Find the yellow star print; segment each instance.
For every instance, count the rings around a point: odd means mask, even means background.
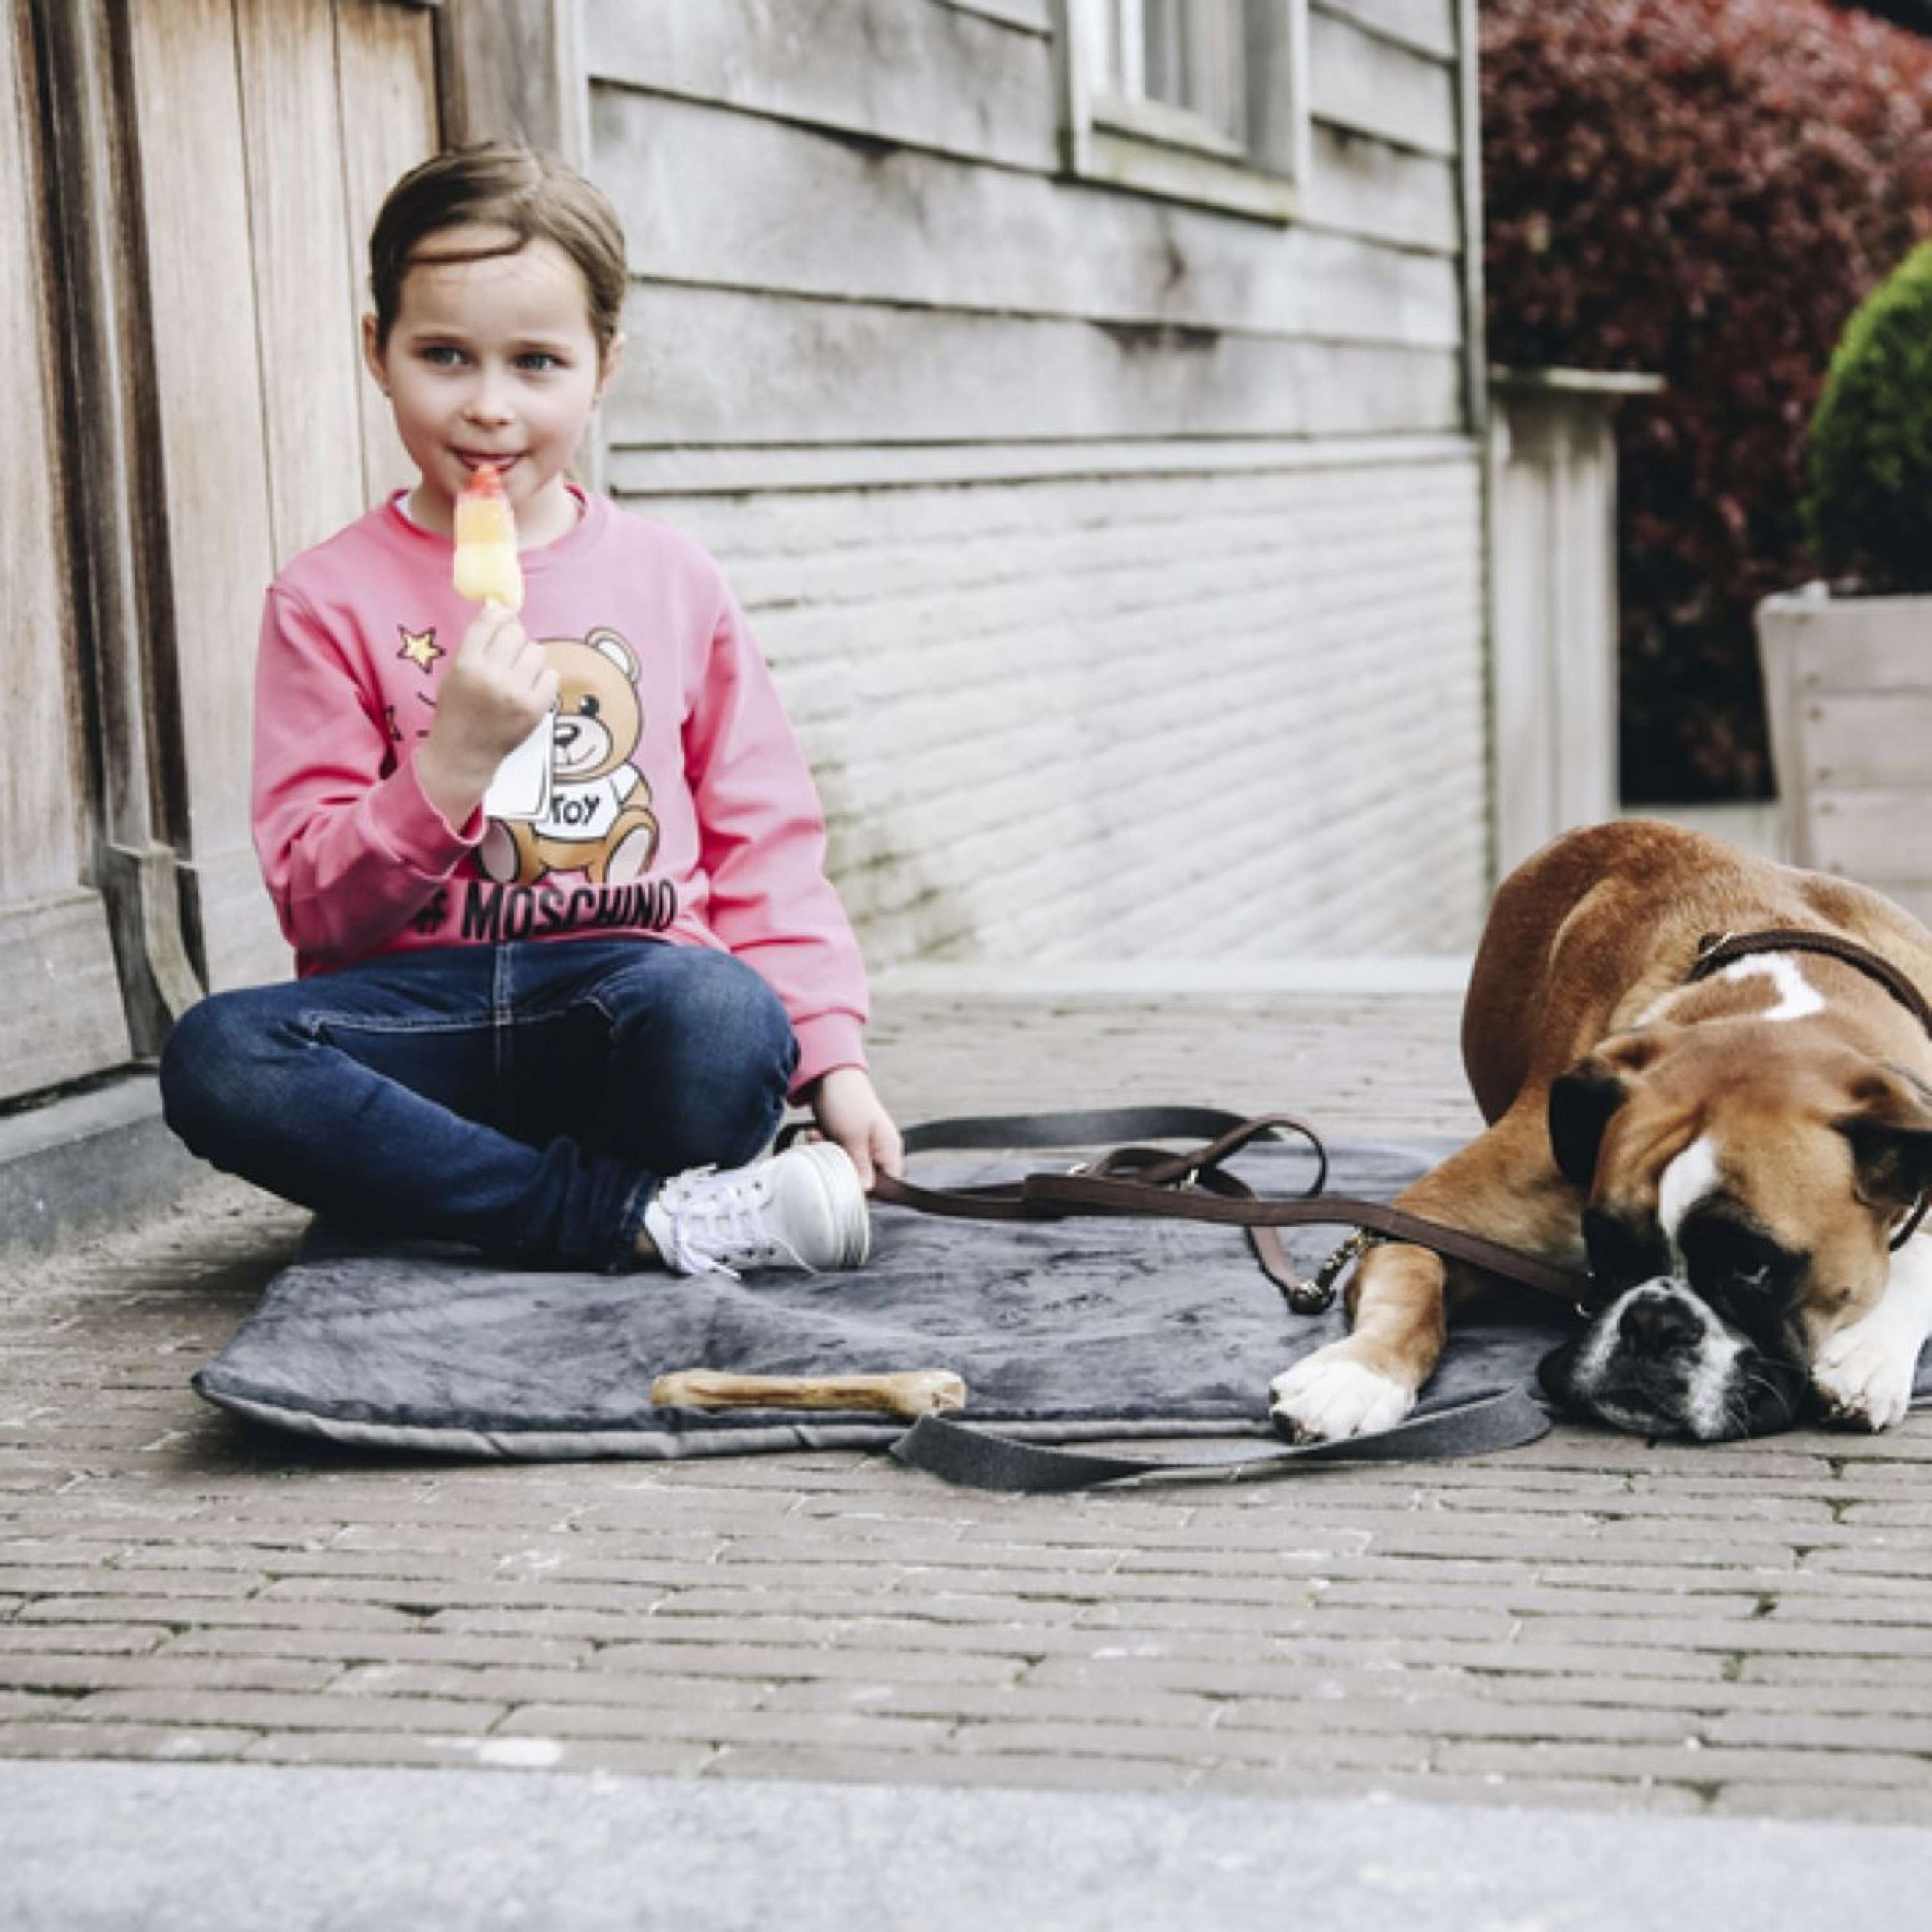
[[[436,644],[434,627],[420,632],[412,632],[406,627],[398,626],[403,641],[398,654],[427,672],[441,656],[446,654],[443,648]]]

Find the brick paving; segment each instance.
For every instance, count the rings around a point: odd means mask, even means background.
[[[0,1302],[0,1756],[590,1768],[688,1776],[1250,1793],[1381,1793],[1429,1799],[1914,1822],[1932,1813],[1932,1424],[1919,1416],[1880,1439],[1805,1432],[1754,1444],[1685,1450],[1564,1426],[1539,1445],[1474,1463],[1340,1471],[1268,1485],[1015,1499],[955,1490],[872,1455],[808,1453],[693,1463],[476,1466],[340,1454],[242,1429],[196,1400],[187,1376],[229,1336],[298,1231],[290,1211],[218,1180],[170,1216],[82,1251],[16,1267]],[[1304,1111],[1336,1133],[1466,1131],[1452,994],[947,994],[924,980],[883,990],[876,1040],[882,1082],[901,1115],[1159,1098]]]

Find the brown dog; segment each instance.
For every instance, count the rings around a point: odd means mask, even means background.
[[[1565,835],[1527,861],[1501,886],[1475,961],[1462,1029],[1465,1065],[1487,1130],[1400,1196],[1403,1208],[1590,1271],[1595,1322],[1558,1371],[1587,1370],[1576,1393],[1606,1418],[1636,1428],[1712,1437],[1745,1433],[1765,1401],[1808,1384],[1830,1418],[1876,1430],[1904,1414],[1920,1348],[1932,1328],[1932,1232],[1891,1246],[1932,1186],[1932,1048],[1922,999],[1932,992],[1932,934],[1886,898],[1847,882],[1766,862],[1712,838],[1659,824],[1626,820]],[[1343,1438],[1388,1426],[1409,1410],[1442,1350],[1448,1310],[1481,1278],[1419,1247],[1391,1242],[1369,1250],[1348,1288],[1349,1336],[1303,1360],[1273,1384],[1276,1416],[1303,1438]],[[1716,937],[1796,930],[1863,950],[1856,960],[1774,944],[1693,980],[1702,946]]]

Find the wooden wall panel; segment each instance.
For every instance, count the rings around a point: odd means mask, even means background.
[[[69,623],[56,422],[51,403],[58,380],[46,324],[45,241],[25,8],[13,0],[0,9],[0,337],[10,349],[0,365],[0,404],[8,427],[9,460],[0,464],[0,581],[5,598],[6,649],[0,660],[6,748],[0,755],[0,1097],[28,1092],[125,1061],[130,1052],[104,904],[84,882],[89,871],[82,710]]]
[[[1456,253],[1461,246],[1460,186],[1455,164],[1438,158],[1395,149],[1366,136],[1317,121],[1312,130],[1312,169],[1304,208],[1311,223],[1405,247]]]
[[[1451,351],[921,312],[890,307],[658,286],[634,308],[628,353],[604,410],[610,443],[1030,440],[1086,436],[1394,434],[1448,429],[1460,422],[1459,358]]]
[[[626,226],[633,271],[643,279],[891,301],[934,308],[1120,320],[1451,347],[1461,338],[1460,284],[1452,257],[1390,248],[1326,230],[1240,220],[1145,196],[1070,190],[1042,176],[982,166],[909,148],[877,156],[796,124],[726,112],[668,97],[604,88],[595,101],[594,130],[601,184],[614,199]]]
[[[252,666],[264,587],[274,572],[274,550],[248,188],[248,164],[231,0],[172,0],[171,5],[133,9],[134,74],[142,158],[156,390],[159,404],[167,531],[184,734],[192,863],[248,848]]]
[[[1932,672],[1928,670],[1918,688],[1880,693],[1822,691],[1800,698],[1807,713],[1804,740],[1808,766],[1804,782],[1816,794],[1834,787],[1857,788],[1924,784],[1932,756]],[[1926,857],[1921,869],[1932,874],[1932,824],[1924,823],[1924,812],[1932,808],[1932,788],[1929,788],[1910,829]]]
[[[1198,435],[1428,434],[1463,426],[1463,408],[1444,414],[1444,369],[1464,337],[1452,0],[1321,0],[1310,16],[1312,158],[1300,221],[1286,225],[1082,182],[1061,170],[1052,34],[931,0],[721,0],[699,9],[586,0],[592,167],[625,215],[644,297],[633,308],[632,363],[608,416],[614,455],[661,441],[690,445]],[[676,339],[700,315],[724,331]],[[1100,328],[1051,330],[1060,317]]]
[[[586,64],[590,75],[605,81],[724,104],[886,142],[911,145],[1048,172],[1058,166],[1059,129],[1052,40],[1046,32],[982,12],[921,0],[701,0],[701,4],[637,4],[637,0],[583,0]]]
[[[133,38],[178,676],[182,692],[192,866],[210,983],[218,986],[286,974],[290,957],[260,883],[248,815],[254,669],[264,589],[281,563],[357,515],[377,490],[408,476],[382,408],[361,371],[356,335],[364,296],[358,258],[374,206],[394,176],[434,145],[434,69],[430,22],[418,10],[344,0],[170,0],[135,10]]]
[[[1458,150],[1454,68],[1449,60],[1421,53],[1362,29],[1352,20],[1319,11],[1311,13],[1309,22],[1310,100],[1315,117],[1373,135],[1400,146],[1453,159]]]
[[[24,10],[11,3],[0,14],[0,338],[10,348],[0,361],[0,410],[4,408],[10,456],[0,464],[0,584],[4,586],[7,646],[0,658],[0,701],[4,704],[5,752],[0,758],[0,904],[15,903],[71,888],[79,878],[83,832],[77,812],[76,694],[70,685],[52,394],[44,314],[43,244],[24,54]]]
[[[1042,35],[1052,31],[1057,0],[935,0],[935,3],[961,11],[976,14],[1008,26],[1024,28]]]
[[[1455,0],[1310,0],[1310,13],[1352,19],[1367,28],[1419,50],[1452,60],[1456,45]]]
[[[439,92],[447,135],[454,145],[495,140],[515,142],[580,165],[584,136],[580,76],[577,70],[578,0],[434,0],[438,8]]]
[[[1912,784],[1814,790],[1810,801],[1812,850],[1806,862],[1814,868],[1856,879],[1916,908],[1932,901],[1932,868],[1926,864],[1923,829],[1928,794],[1921,772]]]
[[[434,150],[438,142],[435,59],[430,13],[395,5],[393,0],[336,0],[340,130],[348,276],[355,328],[370,304],[368,286],[367,239],[382,200],[401,173]],[[414,473],[394,428],[392,412],[357,356],[357,403],[362,424],[362,502],[372,505],[413,480]]]
[[[132,1056],[105,908],[99,896],[89,890],[69,891],[0,908],[0,981],[8,990],[0,1005],[0,1097],[30,1094],[123,1064]]]
[[[364,506],[356,304],[346,211],[332,0],[237,0],[238,49],[248,176],[248,207],[267,446],[272,550],[277,567],[353,519]]]

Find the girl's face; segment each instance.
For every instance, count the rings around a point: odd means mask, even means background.
[[[578,512],[563,478],[615,366],[622,338],[601,353],[590,320],[586,290],[580,269],[555,243],[538,238],[512,253],[465,261],[419,261],[408,271],[387,343],[377,342],[374,316],[364,318],[364,349],[370,370],[390,398],[400,439],[422,479],[411,498],[411,512],[430,529],[452,532],[455,496],[477,470],[494,466],[501,473],[517,518],[520,545],[530,548],[554,540],[574,524]],[[458,252],[501,244],[508,235],[488,227],[460,226],[433,237],[428,246]]]

